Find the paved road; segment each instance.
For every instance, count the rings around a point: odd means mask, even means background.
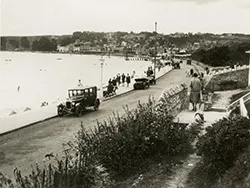
[[[103,102],[100,107],[99,111],[88,110],[81,118],[70,116],[60,118],[56,118],[27,127],[21,130],[16,131],[0,137],[0,171],[9,177],[13,177],[13,170],[16,165],[25,174],[31,171],[30,165],[36,162],[42,164],[45,154],[52,152],[60,155],[63,148],[62,144],[72,140],[74,134],[80,127],[81,122],[83,123],[84,127],[89,128],[96,126],[96,120],[101,121],[112,115],[113,111],[123,114],[123,108],[126,104],[131,109],[136,107],[138,101],[147,102],[149,95],[155,97],[153,98],[158,99],[163,90],[170,87],[183,82],[189,84],[190,78],[186,78],[185,72],[187,68],[191,69],[191,66],[182,65],[181,69],[172,71],[158,80],[156,85],[150,87],[152,88],[145,90],[133,91],[128,94]]]

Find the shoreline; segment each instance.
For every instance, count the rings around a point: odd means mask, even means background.
[[[126,58],[123,53],[120,53],[112,52],[109,56],[108,52],[104,51],[97,51],[77,52],[64,52],[52,51],[54,52],[48,51],[24,51],[20,50],[16,51],[8,50],[0,50],[0,52],[17,52],[21,53],[23,52],[28,53],[32,53],[49,54],[61,54],[78,55],[89,55],[104,56],[117,57],[121,57]],[[133,55],[129,54],[128,57],[129,58],[140,58],[149,60],[150,59],[154,57],[147,56]]]

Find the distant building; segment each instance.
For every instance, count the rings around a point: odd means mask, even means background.
[[[81,50],[79,45],[79,47],[73,46],[73,52],[80,52]]]
[[[62,53],[67,53],[69,50],[68,46],[57,46],[57,50]]]

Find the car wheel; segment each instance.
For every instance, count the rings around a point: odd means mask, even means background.
[[[82,116],[83,112],[83,109],[81,105],[78,105],[76,108],[76,113],[78,117]]]
[[[64,114],[65,116],[65,114],[64,110],[62,106],[59,106],[57,110],[58,116],[62,117]]]
[[[96,99],[94,105],[94,109],[96,112],[99,108],[100,104],[100,100],[98,99]]]
[[[95,105],[97,106],[94,106],[94,110],[97,111],[99,109],[99,105]]]

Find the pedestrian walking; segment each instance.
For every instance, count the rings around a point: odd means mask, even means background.
[[[125,79],[126,77],[124,73],[123,73],[121,77],[122,77],[122,82],[124,87]]]
[[[210,74],[208,73],[210,72],[208,67],[206,67],[205,71],[206,69],[206,74]]]
[[[121,83],[121,77],[119,73],[118,74],[116,78],[117,84],[119,87]]]
[[[112,82],[111,77],[108,82],[108,84],[112,84]]]
[[[192,77],[194,73],[193,69],[190,69],[190,76]]]
[[[131,78],[132,80],[135,76],[135,72],[134,70],[131,76]]]
[[[128,88],[131,81],[131,78],[129,74],[127,74],[126,78],[127,86]]]
[[[117,84],[116,78],[114,76],[112,80],[112,84],[115,92],[116,89],[118,89]]]
[[[190,103],[192,103],[193,109],[191,110],[196,111],[197,109],[197,104],[200,104],[201,100],[201,82],[199,78],[198,79],[198,75],[199,74],[195,73],[194,72],[193,77],[191,80],[190,86],[191,90],[190,95]]]
[[[81,79],[79,79],[78,82],[78,87],[79,87],[83,86],[81,82]]]

